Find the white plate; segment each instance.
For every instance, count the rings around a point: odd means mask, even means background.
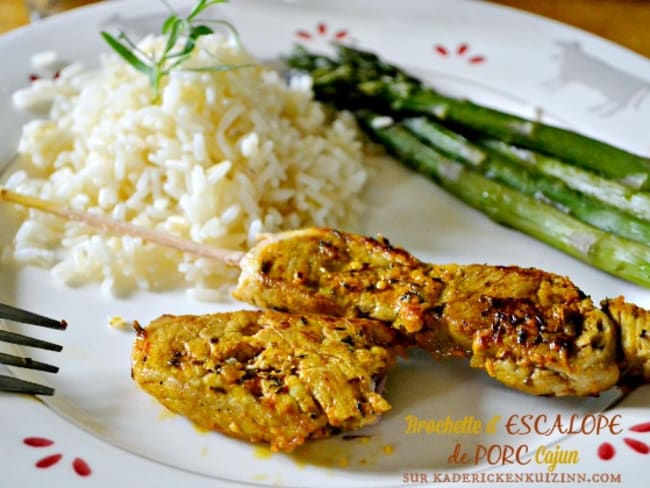
[[[290,486],[398,486],[423,477],[463,484],[508,481],[507,476],[534,476],[532,485],[552,484],[554,476],[604,475],[627,486],[650,473],[649,457],[631,448],[626,438],[650,444],[650,433],[629,430],[649,421],[650,389],[642,388],[602,415],[610,422],[618,420],[622,431],[561,436],[515,435],[505,430],[506,419],[514,415],[561,415],[566,423],[571,415],[602,411],[613,398],[610,394],[588,400],[562,400],[535,398],[502,388],[479,371],[472,371],[459,362],[434,363],[422,355],[401,364],[389,378],[387,394],[394,408],[379,424],[366,430],[371,441],[334,439],[311,443],[296,456],[277,454],[215,434],[199,432],[183,419],[169,414],[133,384],[129,375],[129,349],[134,335],[107,327],[107,317],[118,315],[144,323],[162,313],[198,313],[238,307],[235,303],[208,305],[188,301],[182,293],[141,294],[122,301],[103,296],[97,288],[67,289],[41,270],[0,268],[0,300],[67,320],[71,325],[66,333],[38,333],[64,345],[63,353],[42,356],[62,366],[59,375],[35,378],[56,387],[57,395],[42,402],[16,396],[0,395],[2,486],[211,486],[246,484]],[[541,113],[548,119],[646,155],[650,150],[646,127],[650,118],[650,64],[646,59],[581,31],[516,11],[476,1],[352,0],[285,2],[266,0],[239,0],[219,10],[236,25],[248,49],[264,60],[287,52],[297,40],[317,49],[334,39],[374,50],[443,90],[529,116]],[[361,232],[384,234],[426,260],[443,262],[531,265],[566,274],[596,299],[621,294],[641,305],[650,307],[650,292],[605,275],[516,232],[501,227],[445,194],[431,183],[386,160],[367,194],[373,208]],[[142,34],[159,27],[165,8],[150,0],[104,3],[62,15],[0,37],[0,114],[0,161],[7,161],[15,153],[20,127],[27,117],[12,110],[9,94],[28,82],[30,55],[54,48],[63,58],[97,65],[99,52],[108,50],[98,35],[99,29],[120,26]],[[467,415],[484,423],[499,416],[494,434],[407,434],[407,417],[463,420]],[[553,474],[535,453],[540,445],[554,452],[556,446],[579,454],[575,464],[559,464]],[[530,454],[505,465],[497,454],[507,446]],[[4,212],[0,245],[12,238],[12,224]],[[471,455],[468,464],[453,464],[456,445]],[[473,463],[473,455],[492,445],[490,462]],[[598,448],[608,442],[616,451],[609,461],[600,458]]]

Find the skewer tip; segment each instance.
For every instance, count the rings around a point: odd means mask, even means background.
[[[195,242],[185,238],[165,233],[152,229],[138,227],[124,221],[113,220],[109,217],[64,207],[54,202],[12,191],[4,187],[0,187],[0,199],[9,202],[55,215],[70,220],[84,223],[105,233],[111,233],[117,235],[130,235],[159,245],[195,255],[223,261],[230,266],[239,267],[244,254],[243,252],[217,248]]]
[[[7,201],[9,201],[8,195],[9,197],[10,190],[4,187],[0,187],[0,200]]]

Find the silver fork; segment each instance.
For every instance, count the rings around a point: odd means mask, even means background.
[[[68,324],[62,320],[56,320],[4,304],[0,303],[0,319],[29,324],[64,331]],[[20,379],[12,376],[0,375],[0,391],[27,394],[52,396],[55,390],[50,387]],[[4,342],[58,352],[62,350],[62,346],[46,341],[3,330],[0,330],[0,342]],[[56,374],[60,368],[52,365],[34,360],[28,357],[20,357],[0,352],[0,364],[42,371]]]

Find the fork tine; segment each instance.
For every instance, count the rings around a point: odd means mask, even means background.
[[[3,353],[0,353],[0,364],[6,364],[4,365],[19,367],[54,373],[58,372],[59,368],[55,366],[37,361],[28,358],[15,356]]]
[[[11,332],[2,330],[0,330],[0,342],[3,342],[38,348],[57,352],[61,351],[63,346],[46,341],[29,337]]]
[[[20,393],[36,395],[52,396],[55,390],[53,388],[8,376],[0,375],[0,391],[15,393]]]
[[[62,330],[66,329],[67,323],[63,320],[59,321],[37,314],[1,303],[0,304],[0,319],[6,319],[12,321],[35,325],[53,329]],[[0,375],[0,391],[14,393],[52,396],[56,390],[50,387],[9,376]],[[3,330],[0,330],[0,342],[4,342],[49,350],[57,352],[62,350],[62,346],[46,341]],[[59,368],[53,365],[34,360],[28,357],[19,357],[0,352],[0,364],[54,373],[58,372]]]
[[[67,327],[67,323],[64,321],[59,321],[37,314],[30,312],[4,304],[0,303],[0,318],[11,320],[16,322],[20,322],[54,329],[63,330]]]

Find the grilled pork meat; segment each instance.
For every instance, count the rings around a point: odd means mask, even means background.
[[[261,307],[298,313],[311,312],[349,317],[366,317],[386,322],[413,337],[416,343],[437,357],[456,356],[468,357],[472,366],[485,369],[489,375],[508,386],[531,394],[560,396],[597,394],[617,384],[621,372],[639,371],[641,359],[648,349],[642,349],[638,337],[648,331],[647,312],[619,301],[608,302],[607,313],[596,307],[588,297],[566,277],[531,268],[478,265],[435,265],[424,263],[380,237],[376,239],[327,229],[305,229],[276,235],[262,242],[250,251],[242,261],[242,272],[233,297]],[[642,371],[644,381],[650,381],[649,370]]]
[[[238,312],[198,316],[161,316],[145,328],[137,327],[138,333],[132,352],[132,377],[144,389],[172,411],[187,417],[198,426],[250,441],[269,443],[273,450],[291,451],[307,439],[322,438],[335,432],[357,429],[375,422],[391,406],[376,390],[394,361],[399,342],[397,331],[380,322],[361,319],[347,319],[309,315],[289,315],[271,311],[264,312],[242,311]]]
[[[633,382],[650,382],[650,311],[626,302],[622,296],[612,299],[605,299],[600,303],[603,309],[622,330],[620,345],[622,355],[624,359],[622,363],[623,371],[623,376]]]

